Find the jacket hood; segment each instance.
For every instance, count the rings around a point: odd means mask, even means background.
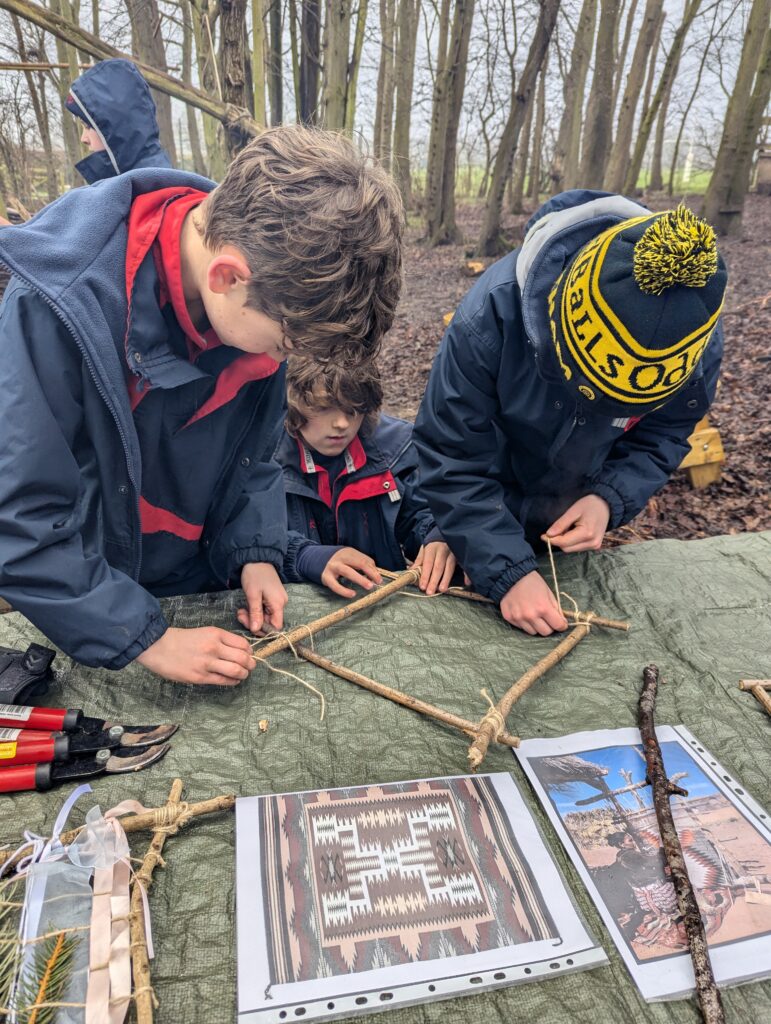
[[[170,167],[170,160],[160,144],[156,110],[148,85],[133,63],[123,59],[111,59],[96,64],[73,82],[66,103],[67,109],[99,134],[106,150],[92,153],[75,166],[88,183],[141,167],[153,166]]]
[[[522,315],[528,339],[535,351],[539,372],[548,379],[563,380],[554,352],[548,313],[548,295],[564,268],[591,239],[616,223],[651,213],[643,206],[622,196],[606,192],[576,189],[555,195],[539,208],[527,224],[525,239],[517,255],[516,276],[522,299]]]

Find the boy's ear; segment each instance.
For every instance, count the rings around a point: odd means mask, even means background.
[[[207,283],[210,290],[218,294],[224,294],[234,288],[244,284],[250,279],[251,273],[245,260],[237,250],[227,247],[212,258],[209,263],[207,271]]]

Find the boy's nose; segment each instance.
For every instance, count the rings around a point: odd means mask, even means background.
[[[339,413],[334,417],[333,424],[333,428],[342,431],[347,430],[350,424],[350,418],[343,413]]]

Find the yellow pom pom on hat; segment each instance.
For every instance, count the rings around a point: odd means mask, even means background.
[[[600,413],[640,415],[664,404],[687,383],[698,364],[718,322],[723,303],[727,276],[725,265],[718,252],[713,228],[682,204],[674,210],[621,221],[589,241],[562,272],[548,298],[553,345],[566,382]]]

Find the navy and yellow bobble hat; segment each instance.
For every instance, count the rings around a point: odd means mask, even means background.
[[[698,364],[714,330],[722,308],[727,276],[725,265],[717,250],[714,230],[682,204],[674,210],[623,221],[592,239],[562,272],[549,296],[549,315],[556,354],[567,385],[577,391],[590,408],[601,414],[639,416],[663,405],[685,385]]]

